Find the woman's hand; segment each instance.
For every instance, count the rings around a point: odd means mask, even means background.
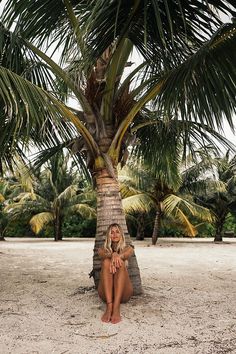
[[[123,261],[120,257],[118,253],[114,252],[113,252],[111,260],[110,271],[112,274],[116,273],[116,269],[121,267],[123,263]]]

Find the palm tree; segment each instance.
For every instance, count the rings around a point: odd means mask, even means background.
[[[236,157],[230,158],[229,150],[223,157],[215,157],[211,159],[212,169],[209,171],[209,164],[203,159],[186,171],[184,187],[186,190],[186,188],[194,194],[196,202],[208,208],[212,213],[214,217],[212,223],[215,228],[215,235],[214,242],[221,242],[223,238],[223,229],[227,216],[231,213],[235,215],[236,209]],[[207,178],[204,176],[204,172],[209,174]]]
[[[100,265],[96,249],[102,244],[108,224],[112,221],[119,222],[124,229],[128,244],[130,241],[126,226],[117,179],[117,163],[125,161],[126,149],[130,142],[130,129],[140,115],[149,124],[146,104],[154,98],[159,109],[171,116],[173,112],[179,111],[186,124],[191,120],[197,120],[203,128],[221,126],[223,112],[232,127],[231,112],[234,108],[235,98],[234,92],[236,74],[234,68],[235,25],[230,23],[221,28],[213,35],[214,29],[221,24],[215,10],[233,14],[234,5],[233,1],[189,1],[183,5],[179,2],[171,1],[160,3],[152,0],[131,2],[121,1],[51,1],[44,5],[38,0],[29,4],[22,0],[8,0],[4,11],[0,53],[3,65],[0,69],[1,95],[5,108],[0,117],[5,130],[14,132],[15,139],[11,141],[11,135],[5,133],[2,139],[5,147],[10,147],[11,152],[19,137],[26,143],[29,137],[44,143],[48,148],[52,148],[53,144],[67,146],[79,155],[85,157],[89,168],[95,178],[98,198],[97,209],[97,228],[94,259],[94,283],[98,284]],[[129,63],[128,59],[134,45],[147,60],[136,69],[122,82],[122,74]],[[27,57],[31,63],[37,63],[34,73],[27,74],[27,70],[17,76],[18,62],[21,57]],[[136,259],[134,256],[130,264],[135,293],[141,292],[141,283]],[[44,51],[45,45],[54,51],[61,47],[60,66]],[[43,90],[51,80],[42,80],[46,76],[36,68],[41,68],[43,60],[45,73],[52,72],[56,78],[49,90]],[[74,110],[64,103],[64,99],[73,93],[78,102],[78,107]],[[140,71],[142,78],[137,85],[131,85]],[[14,29],[12,33],[8,31],[14,23]]]
[[[78,213],[85,218],[96,217],[95,209],[84,202],[85,193],[82,191],[78,177],[74,170],[74,165],[72,164],[68,168],[68,156],[66,156],[62,153],[58,153],[52,157],[48,162],[48,166],[42,171],[37,173],[37,181],[34,177],[34,185],[31,189],[31,194],[28,191],[19,193],[14,199],[13,203],[10,202],[5,209],[13,220],[23,214],[28,215],[30,224],[33,232],[37,234],[49,223],[53,224],[55,242],[63,239],[62,230],[63,222],[65,217],[74,213]],[[85,197],[88,198],[88,192]]]
[[[160,228],[162,218],[168,216],[170,222],[184,226],[184,232],[189,235],[194,236],[197,234],[197,230],[190,222],[187,216],[192,215],[205,221],[211,221],[212,217],[207,209],[202,209],[200,205],[196,205],[191,194],[185,187],[186,175],[190,169],[183,168],[191,157],[194,162],[200,154],[202,163],[198,165],[201,171],[212,166],[212,153],[216,154],[220,152],[222,145],[216,144],[216,141],[223,142],[225,146],[230,145],[224,137],[214,130],[207,127],[203,128],[196,122],[190,122],[183,128],[184,122],[177,120],[172,117],[167,121],[160,118],[157,124],[155,118],[156,113],[154,111],[149,120],[154,124],[146,124],[141,122],[134,127],[136,134],[136,143],[132,149],[132,154],[136,160],[131,160],[131,165],[128,170],[136,181],[136,187],[149,194],[154,203],[156,212],[152,238],[152,243],[156,244]],[[131,204],[126,201],[129,208]],[[198,149],[195,146],[197,141]],[[143,205],[148,205],[146,201]],[[140,200],[141,195],[137,196]]]
[[[174,190],[170,179],[168,184],[168,176],[161,174],[155,175],[152,170],[152,166],[135,163],[126,165],[123,172],[123,184],[121,188],[121,193],[123,196],[123,204],[124,210],[128,212],[133,211],[149,212],[153,207],[156,213],[152,237],[152,244],[155,245],[159,235],[162,220],[166,218],[170,221],[169,222],[182,229],[185,234],[192,237],[196,235],[197,231],[194,225],[190,222],[189,217],[191,216],[201,220],[211,222],[212,220],[212,216],[209,210],[193,202],[192,198],[186,195],[184,196],[177,192],[181,183],[181,176],[179,171],[177,176],[172,176],[172,181],[175,179],[179,179],[177,190]],[[158,169],[158,160],[154,169]],[[131,186],[129,180],[130,176],[132,181]],[[171,177],[171,168],[170,171],[170,175]]]

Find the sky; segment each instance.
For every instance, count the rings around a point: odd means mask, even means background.
[[[224,134],[228,140],[229,140],[234,144],[236,145],[236,136],[232,131],[227,122],[225,121],[223,125],[223,128]],[[132,66],[132,67],[126,69],[126,74],[130,73],[129,72],[129,70],[133,70],[134,69],[134,65],[138,65],[140,63],[140,59],[138,54],[135,50],[131,59],[131,61],[135,63]],[[0,0],[0,15],[1,15],[4,5],[6,2],[6,0]],[[222,13],[221,17],[224,22],[232,21],[230,21],[229,17],[223,14]],[[236,116],[234,116],[235,126],[236,128]],[[72,104],[73,106],[73,101],[69,103],[70,105]],[[221,132],[220,132],[221,134],[223,133]],[[55,58],[54,60],[56,60]]]

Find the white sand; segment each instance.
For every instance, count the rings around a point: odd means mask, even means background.
[[[144,292],[142,296],[132,298],[130,302],[121,306],[122,322],[116,325],[102,323],[100,319],[105,306],[99,299],[94,289],[92,280],[87,277],[92,265],[93,240],[67,240],[56,244],[51,240],[8,239],[0,244],[0,354],[25,354],[29,353],[52,354],[103,354],[143,354],[203,354],[236,353],[236,239],[229,239],[222,244],[213,244],[212,240],[162,239],[157,246],[147,247],[149,241],[134,242],[139,265],[141,272]]]

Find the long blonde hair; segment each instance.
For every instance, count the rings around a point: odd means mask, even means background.
[[[112,248],[111,233],[112,228],[114,227],[120,230],[121,237],[117,245],[117,247],[116,252],[118,253],[124,249],[126,245],[125,240],[124,234],[123,230],[120,225],[116,223],[111,223],[113,224],[110,224],[107,230],[106,234],[106,238],[104,244],[104,248],[109,251],[112,252],[113,250]]]

